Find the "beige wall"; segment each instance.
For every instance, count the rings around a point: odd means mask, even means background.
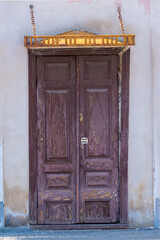
[[[152,67],[153,85],[153,150],[154,170],[155,174],[154,179],[154,186],[155,208],[155,223],[156,227],[160,227],[160,103],[160,51],[160,43],[159,39],[160,35],[160,4],[159,0],[154,0],[156,1],[151,1],[151,23],[152,29],[151,29],[152,51],[152,63],[153,69]]]
[[[3,144],[4,176],[4,193],[5,215],[6,225],[28,224],[28,180],[29,172],[28,168],[29,164],[28,153],[28,62],[27,51],[23,46],[23,39],[24,35],[32,35],[29,10],[29,4],[34,4],[35,8],[35,12],[37,35],[50,35],[73,29],[78,28],[99,34],[116,33],[120,33],[120,28],[116,9],[112,0],[78,0],[63,0],[57,1],[42,2],[36,1],[20,1],[14,2],[10,1],[0,2],[0,90],[0,99],[1,103],[0,114],[0,139]],[[160,136],[156,134],[159,128],[158,123],[158,119],[160,118],[159,107],[156,103],[159,96],[158,90],[160,87],[158,80],[159,72],[157,63],[158,59],[157,51],[152,39],[157,37],[157,30],[154,26],[152,31],[151,24],[151,17],[148,5],[149,1],[135,0],[122,0],[123,6],[122,12],[126,29],[126,33],[131,33],[136,34],[136,46],[131,48],[130,90],[129,136],[129,169],[128,173],[129,179],[129,220],[130,226],[154,226],[154,207],[153,196],[160,197],[157,190],[153,193],[155,189],[153,183],[154,176],[153,168],[160,154],[157,145],[160,140]],[[160,5],[159,0],[153,0],[151,9],[155,16],[152,20],[156,22],[156,10]],[[157,170],[157,176],[156,189],[160,183],[160,177]],[[154,102],[154,110],[156,114],[154,120],[155,125],[153,126],[153,104]],[[156,85],[154,98],[153,102],[153,94],[154,80]],[[154,132],[154,142],[152,141]]]

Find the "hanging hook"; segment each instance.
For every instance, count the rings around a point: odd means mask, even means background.
[[[36,36],[36,30],[35,25],[34,14],[34,10],[33,12],[34,5],[30,5],[29,8],[31,9],[30,13],[31,15],[31,19],[32,27],[33,35]]]

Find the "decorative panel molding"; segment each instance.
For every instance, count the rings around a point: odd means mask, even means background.
[[[69,174],[46,174],[46,189],[57,189],[59,188],[64,189],[62,188],[67,189],[65,188],[69,189],[71,186],[71,175]]]
[[[105,219],[106,217],[106,219],[110,217],[110,202],[108,201],[86,201],[85,204],[85,213],[86,219],[90,219],[92,222],[92,220],[96,220],[98,219],[100,223],[100,219]]]
[[[47,223],[57,223],[70,222],[72,218],[72,206],[71,202],[46,202],[45,210],[46,222]]]
[[[86,103],[87,101],[86,110],[86,116],[88,120],[87,125],[87,135],[89,139],[89,145],[87,146],[88,150],[87,153],[87,157],[108,157],[109,155],[110,138],[109,137],[109,123],[110,119],[108,105],[109,97],[108,93],[108,89],[87,89],[86,92]]]
[[[109,189],[110,185],[110,172],[87,172],[86,175],[86,187],[98,187],[102,186],[103,187],[108,187]]]
[[[69,107],[69,102],[67,94],[68,95],[69,94],[68,90],[48,90],[46,93],[46,142],[47,156],[47,160],[62,159],[67,159],[68,157],[68,134],[69,134],[67,129],[68,123],[67,114],[67,110]]]
[[[92,61],[94,62],[86,62],[86,80],[95,80],[97,81],[103,79],[108,79],[109,77],[109,66],[108,68],[109,63],[106,61],[107,62],[94,61],[96,62]],[[102,71],[99,71],[100,70]]]
[[[47,63],[46,66],[46,80],[51,81],[63,81],[67,80],[68,82],[69,78],[69,67],[70,67],[68,63]]]

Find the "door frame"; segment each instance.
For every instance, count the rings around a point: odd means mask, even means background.
[[[95,229],[128,228],[128,141],[129,119],[129,82],[130,60],[130,49],[120,48],[68,48],[70,49],[64,48],[36,49],[28,49],[29,81],[29,148],[29,221],[30,227],[36,228],[51,229]],[[119,86],[121,82],[121,107],[119,111],[120,121],[120,125],[121,133],[119,137],[120,139],[120,143],[119,147],[120,151],[119,158],[119,209],[119,223],[113,224],[97,224],[55,225],[43,225],[45,226],[38,225],[37,216],[37,160],[37,154],[36,131],[36,107],[37,103],[36,96],[37,83],[36,68],[36,60],[37,56],[60,56],[87,55],[113,55],[113,54],[118,56],[118,65],[119,67],[117,75],[117,79]]]

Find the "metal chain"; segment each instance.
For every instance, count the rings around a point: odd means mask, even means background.
[[[124,24],[123,21],[122,17],[121,10],[122,5],[120,3],[116,4],[117,6],[117,10],[119,15],[119,19],[122,33],[125,34]],[[34,13],[33,8],[35,7],[32,5],[30,5],[30,9],[32,10],[30,12],[31,16],[31,20],[32,24],[33,35],[36,36],[36,30],[35,26]]]
[[[121,11],[122,6],[121,3],[116,4],[117,6],[117,12],[118,10],[120,24],[122,33],[125,34],[124,24],[123,21]]]
[[[36,36],[36,30],[35,26],[34,13],[33,8],[35,7],[32,5],[29,6],[31,10],[30,12],[31,16],[31,20],[32,26],[33,35]]]

